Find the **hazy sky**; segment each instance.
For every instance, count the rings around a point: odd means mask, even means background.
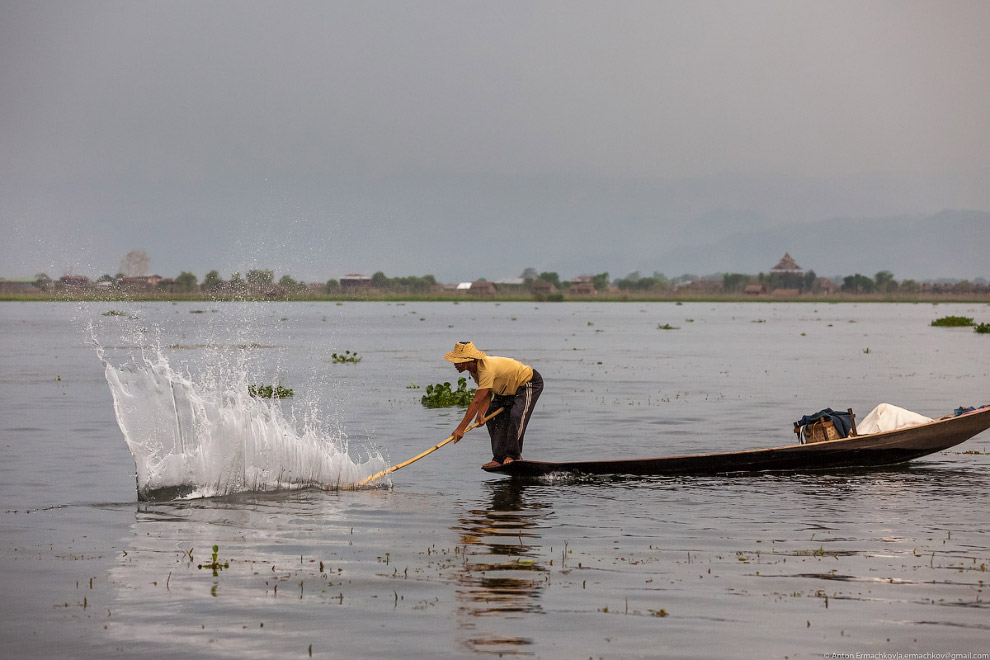
[[[125,252],[143,247],[162,276],[264,267],[312,280],[378,270],[394,275],[434,273],[443,280],[510,277],[530,265],[543,271],[575,262],[619,275],[626,252],[641,254],[643,242],[676,243],[695,220],[719,212],[737,230],[838,216],[932,213],[946,208],[990,210],[990,2],[935,1],[533,2],[336,2],[0,0],[0,276],[115,273]]]

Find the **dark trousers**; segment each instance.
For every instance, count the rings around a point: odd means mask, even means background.
[[[486,423],[491,439],[493,459],[501,463],[508,457],[517,460],[521,458],[524,435],[534,407],[542,392],[544,384],[541,376],[535,369],[531,380],[519,388],[514,395],[494,395],[486,414],[490,414],[502,406],[505,410]]]

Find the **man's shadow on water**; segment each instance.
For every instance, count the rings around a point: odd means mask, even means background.
[[[547,568],[542,564],[540,529],[544,527],[551,512],[549,504],[539,501],[535,485],[512,479],[485,482],[486,497],[477,503],[479,507],[464,509],[452,529],[458,533],[462,560],[457,575],[458,627],[467,635],[463,642],[471,651],[488,654],[528,654],[525,648],[533,643],[532,639],[514,634],[518,624],[529,614],[541,612],[540,598],[546,583]]]

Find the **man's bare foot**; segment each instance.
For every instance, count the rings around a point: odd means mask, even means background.
[[[497,467],[501,465],[498,461],[494,460],[493,460],[481,466],[484,469]]]

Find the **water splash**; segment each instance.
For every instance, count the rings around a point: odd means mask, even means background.
[[[103,348],[96,344],[113,397],[116,419],[135,462],[139,501],[221,496],[244,492],[265,492],[316,487],[330,489],[352,487],[364,478],[385,468],[385,459],[376,453],[360,464],[349,458],[345,434],[323,429],[316,419],[307,419],[299,431],[294,417],[285,415],[280,400],[251,398],[243,378],[217,378],[217,370],[206,369],[199,379],[173,369],[160,346],[144,349],[128,363],[117,367],[106,358]]]

